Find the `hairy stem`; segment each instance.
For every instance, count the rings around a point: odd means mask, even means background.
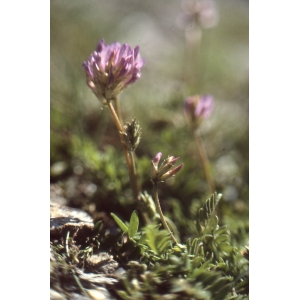
[[[137,174],[136,163],[134,152],[132,151],[133,152],[129,152],[130,157],[132,162],[133,168],[133,172],[136,178]]]
[[[204,171],[209,189],[211,194],[214,194],[215,190],[215,185],[211,174],[210,165],[205,148],[203,142],[200,132],[197,136],[196,131],[195,129],[193,132],[198,148]]]
[[[159,201],[158,195],[158,191],[157,182],[153,182],[153,192],[156,205],[158,213],[159,213],[162,223],[164,227],[169,233],[173,241],[177,244],[179,244],[178,243],[176,239],[169,228],[169,227],[162,212],[161,207]]]
[[[112,116],[118,131],[122,146],[129,174],[131,184],[134,198],[137,203],[140,201],[139,198],[139,191],[137,179],[137,174],[136,170],[134,157],[133,153],[129,152],[126,146],[123,142],[123,138],[121,133],[123,132],[123,125],[121,124],[119,116],[121,115],[120,106],[118,114],[116,112],[112,103],[112,101],[107,101],[107,104]],[[149,218],[145,212],[141,212],[143,216],[144,220],[146,224],[150,222]],[[114,99],[115,101],[117,103],[117,99]]]
[[[122,126],[114,108],[111,101],[108,101],[107,103],[114,120],[116,126],[119,133],[119,135],[121,142],[124,154],[128,169],[130,178],[130,180],[135,200],[138,200],[139,191],[138,190],[136,174],[135,175],[133,164],[131,160],[129,152],[126,146],[123,142],[123,138],[121,132],[123,132],[123,126]]]
[[[115,97],[116,111],[117,115],[119,119],[119,121],[122,126],[124,125],[123,120],[122,114],[121,111],[120,101],[118,97],[116,99]]]

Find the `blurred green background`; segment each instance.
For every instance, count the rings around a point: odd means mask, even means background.
[[[173,0],[156,1],[144,0],[112,0],[108,1],[50,0],[51,14],[51,104],[51,155],[50,160],[51,182],[61,187],[70,206],[83,208],[97,220],[112,211],[128,221],[134,206],[125,162],[117,132],[108,110],[104,108],[86,84],[82,62],[88,58],[102,37],[107,44],[117,41],[134,47],[139,44],[141,55],[146,61],[141,78],[121,94],[121,105],[125,122],[135,117],[142,127],[142,140],[136,151],[141,188],[151,194],[152,185],[149,179],[150,161],[157,152],[162,152],[165,159],[169,154],[178,157],[186,165],[175,177],[160,186],[160,196],[163,212],[175,222],[183,240],[194,234],[193,220],[201,204],[210,196],[195,142],[183,114],[183,102],[186,97],[195,94],[211,94],[214,98],[214,110],[211,116],[203,122],[201,129],[202,137],[210,160],[217,191],[223,194],[226,200],[220,203],[221,222],[229,224],[237,242],[247,242],[248,231],[249,167],[249,132],[248,121],[249,91],[248,69],[249,57],[249,1],[237,0],[216,1],[219,17],[218,25],[208,29],[203,29],[201,43],[193,59],[192,79],[187,79],[187,66],[190,59],[184,30],[178,27],[177,18],[182,11],[181,1]]]

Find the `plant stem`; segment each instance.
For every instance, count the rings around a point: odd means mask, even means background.
[[[157,182],[153,182],[153,192],[156,205],[158,211],[162,222],[164,227],[169,233],[173,241],[177,244],[178,244],[177,240],[176,239],[169,228],[169,227],[162,212],[161,207],[159,201],[158,195],[158,191]]]
[[[133,151],[129,152],[129,153],[132,163],[133,169],[133,173],[135,176],[136,178],[137,174],[136,163],[135,156]]]
[[[123,117],[122,116],[120,102],[118,97],[117,97],[113,100],[115,100],[116,108],[116,112],[119,119],[119,121],[122,126],[124,125],[123,121]]]
[[[107,101],[107,104],[111,113],[118,131],[122,146],[129,173],[130,180],[133,192],[134,199],[138,204],[139,200],[139,191],[137,179],[137,174],[135,164],[134,156],[132,152],[129,152],[126,146],[123,142],[123,138],[121,133],[124,131],[123,126],[120,121],[121,112],[120,110],[120,106],[119,108],[118,115],[116,112],[113,106],[112,101]],[[150,221],[146,213],[145,212],[141,212],[143,216],[145,223],[150,223]],[[113,100],[115,100],[116,104],[117,102],[117,98]]]
[[[131,159],[133,170],[134,178],[137,178],[137,172],[136,163],[135,152],[133,151],[129,152],[129,154]],[[140,211],[143,217],[146,224],[150,224],[151,222],[151,221],[148,216],[148,214],[141,209]],[[138,192],[140,189],[140,188],[137,181],[136,180],[137,187]],[[137,199],[136,199],[138,202],[141,201],[139,194]]]
[[[66,237],[65,247],[66,251],[66,256],[69,257],[70,256],[69,253],[69,236],[70,232],[68,230]]]
[[[135,200],[138,200],[138,193],[139,195],[136,177],[134,172],[134,168],[131,160],[129,152],[126,146],[123,142],[123,138],[121,133],[123,132],[123,127],[120,122],[117,114],[116,113],[111,101],[107,101],[107,104],[113,117],[116,126],[119,133],[119,135],[121,142],[127,165],[129,172],[130,180],[132,187]]]
[[[197,136],[196,131],[195,129],[193,132],[198,148],[204,171],[209,189],[211,194],[214,194],[215,190],[215,186],[211,173],[209,161],[207,155],[200,132]]]
[[[74,269],[70,270],[72,271],[72,274],[77,284],[85,297],[90,298],[85,289],[82,285],[79,279],[76,275]]]
[[[198,59],[199,54],[200,50],[200,46],[202,37],[202,30],[199,28],[195,28],[191,30],[185,30],[185,38],[186,56],[187,60],[185,63],[184,67],[185,81],[188,86],[192,88],[192,90],[200,88],[199,87],[199,78],[202,77],[202,72],[200,77],[197,64],[194,63],[199,60]]]
[[[121,109],[120,102],[118,97],[116,97],[115,99],[114,97],[116,108],[116,113],[119,119],[119,121],[123,129],[124,124]],[[137,178],[137,174],[135,158],[134,152],[130,151],[128,151],[129,155],[131,160],[134,177]],[[138,189],[139,191],[139,188]]]

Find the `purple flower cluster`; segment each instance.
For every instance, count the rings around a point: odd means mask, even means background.
[[[83,67],[86,73],[87,84],[101,101],[106,105],[106,101],[112,100],[116,98],[120,92],[130,84],[134,83],[141,75],[141,69],[144,64],[144,60],[140,57],[139,50],[139,46],[137,46],[133,49],[127,44],[113,43],[109,45],[105,45],[104,39],[101,39],[95,51],[90,56],[88,60],[83,62]]]
[[[158,168],[158,165],[160,160],[162,156],[162,152],[158,152],[152,161],[151,176],[151,180],[154,182],[160,182],[165,180],[175,175],[183,167],[183,163],[173,169],[171,169],[176,162],[177,162],[179,158],[180,157],[176,158],[173,156],[171,156],[164,160]]]
[[[200,95],[196,95],[188,97],[185,101],[184,106],[184,108],[185,112],[187,116],[191,121],[194,125],[198,125],[204,119],[208,117],[211,113],[213,109],[213,97],[210,95],[198,96]]]

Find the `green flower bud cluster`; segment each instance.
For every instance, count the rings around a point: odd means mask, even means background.
[[[129,122],[126,123],[126,125],[124,125],[124,130],[121,134],[123,138],[123,142],[126,146],[128,150],[128,151],[133,152],[137,147],[140,141],[141,137],[141,128],[138,122],[134,119],[132,119],[131,123]]]

